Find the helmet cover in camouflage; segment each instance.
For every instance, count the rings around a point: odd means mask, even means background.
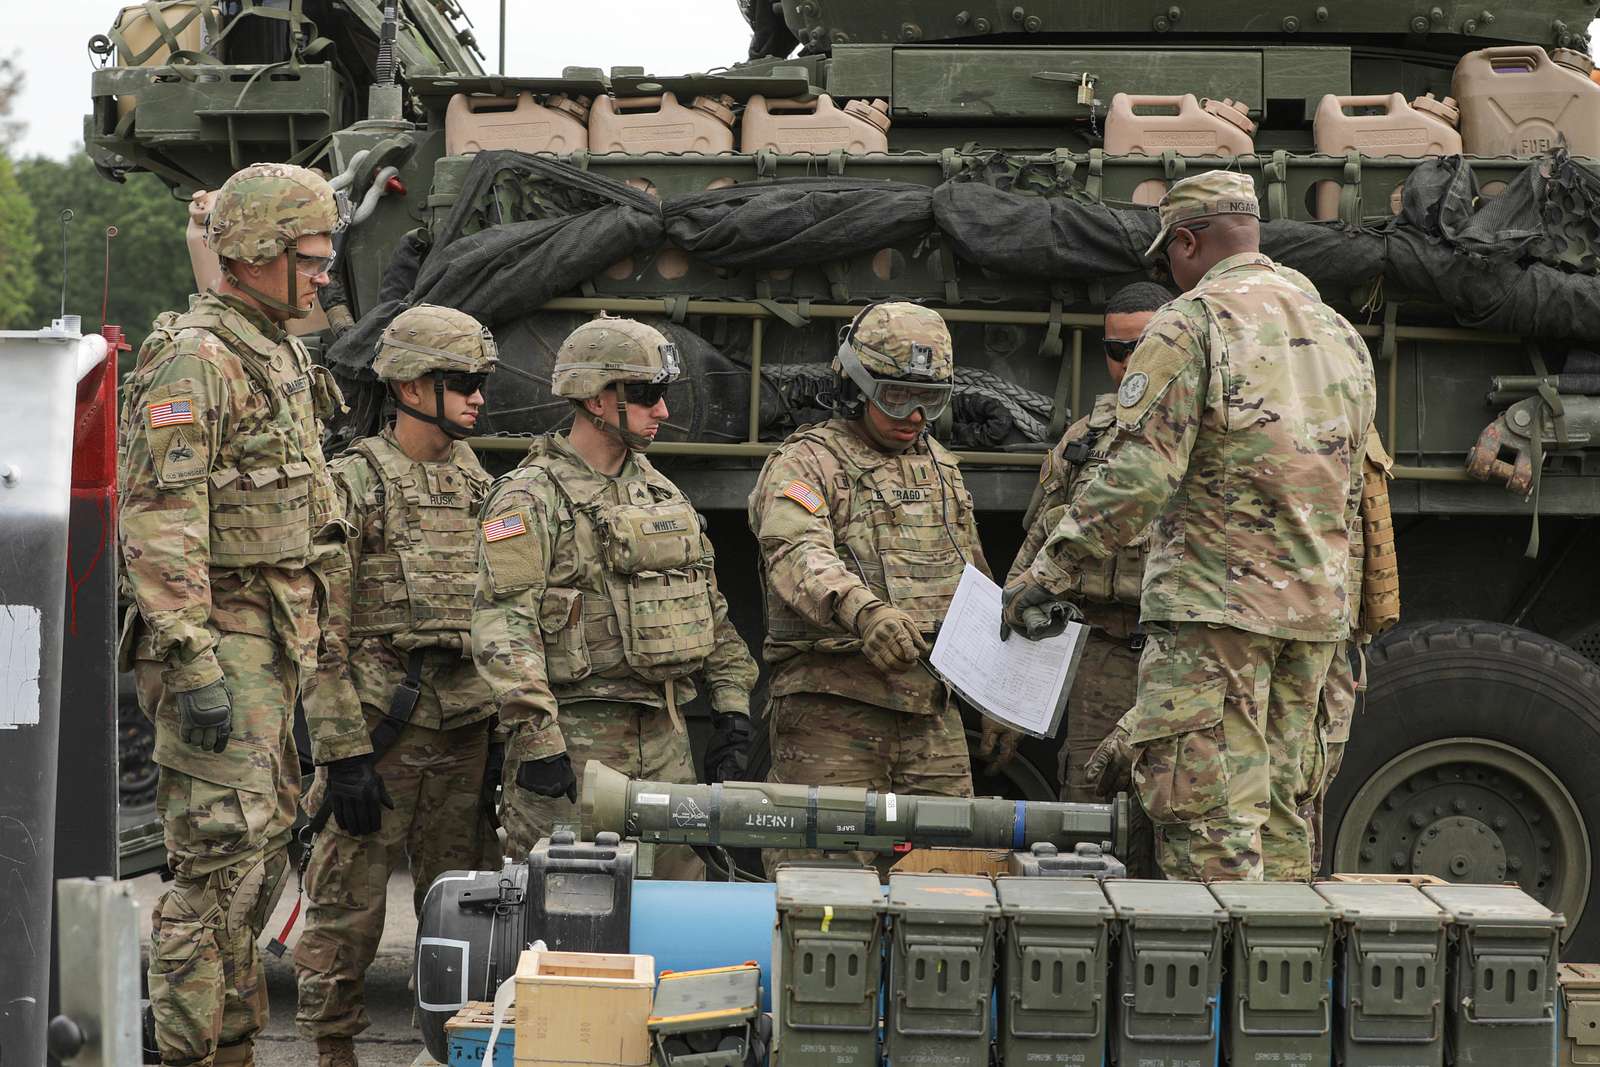
[[[267,163],[248,166],[232,175],[216,194],[205,233],[206,246],[221,258],[260,264],[275,258],[305,235],[338,233],[347,220],[347,204],[323,177],[306,168],[285,164]]]
[[[1161,225],[1155,238],[1145,254],[1153,258],[1166,244],[1174,227],[1198,218],[1228,214],[1242,214],[1260,218],[1259,204],[1252,179],[1240,172],[1213,170],[1186,178],[1173,184],[1158,202],[1157,210]]]
[[[498,361],[498,352],[494,336],[473,317],[457,309],[427,304],[418,304],[400,313],[382,333],[372,367],[374,374],[382,381],[413,381],[433,372],[474,374],[493,372]]]
[[[949,331],[942,317],[931,309],[908,302],[882,302],[868,307],[859,312],[846,332],[841,347],[850,346],[861,366],[877,378],[905,381],[948,382],[953,377],[953,345]],[[841,362],[836,358],[834,369],[842,372]]]
[[[655,384],[675,382],[681,374],[677,346],[651,325],[625,318],[615,318],[603,315],[576,328],[561,345],[554,364],[553,389],[555,395],[576,400],[594,398],[615,382]]]

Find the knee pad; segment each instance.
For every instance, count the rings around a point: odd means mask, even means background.
[[[233,938],[248,930],[253,938],[260,934],[277,903],[284,886],[289,866],[286,848],[278,848],[267,854],[248,858],[217,873],[223,884],[232,886],[226,912],[225,929],[228,937]]]

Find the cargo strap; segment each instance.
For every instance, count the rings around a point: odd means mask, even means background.
[[[1556,379],[1552,376],[1537,346],[1529,345],[1527,352],[1539,383],[1537,391],[1541,403],[1529,437],[1532,480],[1532,509],[1530,535],[1524,557],[1531,559],[1537,558],[1540,546],[1539,512],[1540,508],[1544,454],[1544,417],[1548,412],[1558,447],[1564,449],[1569,447],[1569,437],[1563,400],[1555,385]]]
[[[1279,149],[1274,151],[1269,162],[1264,165],[1263,170],[1267,186],[1267,221],[1286,219],[1291,217],[1288,205],[1287,180],[1288,166],[1288,154],[1286,150]]]
[[[1361,157],[1359,151],[1352,150],[1346,154],[1342,175],[1339,198],[1339,218],[1351,227],[1360,227],[1362,219],[1361,176]]]

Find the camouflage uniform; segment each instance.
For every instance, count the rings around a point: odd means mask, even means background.
[[[125,628],[121,660],[133,668],[141,707],[155,721],[158,800],[174,880],[153,910],[148,984],[162,1062],[182,1064],[250,1063],[253,1037],[267,1021],[267,999],[255,942],[282,889],[298,790],[298,763],[290,725],[301,676],[315,669],[323,598],[312,569],[321,539],[338,525],[336,494],[321,453],[319,417],[329,417],[340,402],[337,387],[296,338],[242,300],[207,292],[184,314],[159,318],[129,378],[121,415],[120,542],[126,586],[134,604]],[[208,240],[224,257],[258,259],[278,254],[257,230],[277,239],[278,253],[301,234],[331,232],[339,223],[332,190],[318,176],[292,166],[258,165],[234,175],[219,194]],[[231,735],[219,752],[183,741],[180,700],[223,689],[231,696]],[[253,251],[241,248],[239,235],[261,242]],[[265,220],[255,214],[264,201],[272,209]]]
[[[1316,730],[1318,696],[1332,657],[1349,632],[1346,581],[1350,555],[1349,534],[1360,496],[1362,435],[1373,417],[1375,394],[1370,358],[1355,329],[1257,253],[1218,262],[1194,289],[1156,314],[1134,353],[1118,397],[1118,433],[1102,475],[1076,496],[1028,573],[1028,580],[1052,591],[1071,589],[1081,571],[1105,559],[1155,521],[1140,607],[1150,639],[1141,658],[1137,705],[1122,721],[1135,752],[1134,782],[1157,830],[1158,859],[1168,876],[1187,878],[1309,878],[1310,844],[1300,809],[1322,777],[1326,756]],[[1219,196],[1255,204],[1246,179],[1213,171],[1169,190],[1165,205]]]
[[[360,441],[331,463],[351,527],[359,532],[324,569],[330,579],[330,610],[318,683],[305,700],[315,759],[319,765],[372,752],[372,735],[414,662],[418,668],[417,701],[408,721],[375,765],[393,804],[375,833],[354,836],[332,819],[316,837],[305,875],[307,928],[296,946],[299,1032],[308,1037],[352,1036],[368,1028],[362,985],[382,935],[389,875],[409,857],[417,913],[429,885],[443,871],[473,868],[481,849],[480,795],[491,712],[488,687],[477,675],[468,644],[476,566],[478,513],[491,480],[468,445],[457,440],[444,460],[423,463],[406,455],[391,428]],[[493,366],[493,343],[470,315],[425,305],[408,309],[386,331],[374,368],[383,381],[412,381],[437,370],[480,372]],[[321,765],[305,806],[316,812],[327,787],[327,768]],[[388,342],[401,336],[438,349],[433,353],[393,348]]]
[[[523,462],[492,485],[480,525],[480,562],[471,641],[479,671],[491,688],[502,725],[512,731],[506,752],[501,813],[510,855],[522,855],[557,825],[578,826],[581,810],[563,797],[542,797],[516,784],[518,763],[568,753],[581,791],[584,763],[596,759],[634,778],[694,782],[693,761],[678,709],[697,693],[689,674],[701,671],[717,714],[746,714],[758,670],[727,615],[727,605],[715,582],[713,549],[691,504],[640,452],[630,450],[616,477],[596,472],[560,433],[536,438]],[[665,345],[657,331],[628,320],[599,319],[576,330],[558,357],[558,376],[577,338],[605,346],[637,338]],[[703,877],[703,864],[682,846],[657,850],[655,876],[684,879]]]
[[[967,561],[989,574],[976,531],[973,503],[953,455],[927,435],[903,453],[886,452],[868,439],[860,418],[837,418],[795,431],[767,460],[750,499],[749,520],[760,546],[768,628],[762,654],[772,668],[769,713],[772,759],[769,780],[958,796],[972,796],[971,762],[960,712],[948,689],[924,661],[896,674],[878,670],[862,651],[866,617],[885,604],[905,612],[925,637],[941,624]],[[884,322],[866,342],[901,358],[913,343],[942,352],[948,378],[949,335],[938,315],[910,304],[890,304]],[[768,852],[769,869],[796,853]]]
[[[1135,701],[1139,652],[1146,638],[1139,625],[1138,606],[1144,568],[1145,539],[1142,535],[1131,545],[1118,550],[1100,569],[1087,574],[1073,599],[1092,628],[1069,696],[1065,743],[1061,750],[1060,777],[1063,800],[1095,803],[1102,798],[1084,779],[1084,763]],[[1027,534],[1006,579],[1011,581],[1030,565],[1077,491],[1105,465],[1116,417],[1116,395],[1097,396],[1090,414],[1073,423],[1042,464],[1040,481],[1023,521]]]

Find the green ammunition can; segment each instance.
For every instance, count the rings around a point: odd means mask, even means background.
[[[885,1055],[897,1067],[988,1067],[990,1051],[990,1007],[1000,906],[991,880],[984,876],[907,873],[890,875],[888,910],[893,928],[888,986]]]
[[[773,962],[774,1058],[789,1067],[877,1067],[879,1056],[879,1005],[883,952],[884,900],[877,873],[866,869],[783,867],[777,873]]]
[[[1438,1067],[1442,1064],[1445,1008],[1447,913],[1411,885],[1320,882],[1314,888],[1337,912],[1334,1042],[1337,1062],[1347,1067]]]
[[[1058,1067],[1099,1067],[1105,1060],[1110,927],[1116,915],[1096,879],[1088,878],[1001,877],[995,883],[1004,924],[1001,966],[998,1046],[1001,1062],[1010,1065],[1054,1065]]]
[[[1422,887],[1422,893],[1450,914],[1452,936],[1448,959],[1446,1058],[1455,1065],[1554,1065],[1556,1057],[1557,973],[1560,932],[1566,921],[1513,885],[1441,885]]]
[[[1562,1032],[1558,1060],[1560,1067],[1592,1067],[1600,1064],[1600,965],[1581,963],[1561,963],[1558,971],[1561,999]]]
[[[1116,993],[1112,1042],[1116,1063],[1141,1067],[1200,1067],[1218,1062],[1223,933],[1229,917],[1203,884],[1154,880],[1105,881],[1104,890],[1115,911],[1119,946],[1114,986]]]
[[[1265,1064],[1319,1065],[1328,1063],[1331,1055],[1334,908],[1308,884],[1293,882],[1225,882],[1210,885],[1211,894],[1229,913],[1231,930],[1229,963],[1225,987],[1224,1044],[1231,1067]]]

